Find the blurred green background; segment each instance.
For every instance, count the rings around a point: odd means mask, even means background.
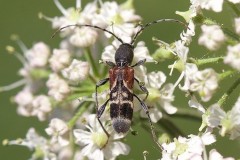
[[[38,13],[42,12],[49,17],[60,16],[61,14],[54,4],[52,0],[23,0],[19,1],[15,0],[0,0],[0,78],[0,86],[7,85],[21,78],[16,74],[21,65],[13,55],[8,54],[5,50],[6,45],[11,45],[17,48],[15,43],[9,39],[12,34],[17,34],[25,44],[29,47],[35,42],[39,41],[43,41],[48,44],[53,48],[57,47],[59,42],[58,38],[52,39],[50,38],[54,30],[51,29],[51,24],[47,21],[38,19]],[[10,100],[20,89],[16,89],[8,92],[0,93],[0,142],[4,139],[14,139],[24,137],[28,129],[31,127],[37,128],[38,133],[45,135],[44,130],[48,123],[41,123],[35,118],[27,118],[18,116],[16,112],[16,105],[11,103]],[[143,24],[161,18],[175,18],[180,20],[184,20],[175,14],[175,10],[182,11],[188,10],[189,5],[189,1],[185,0],[135,0],[134,4],[135,4],[137,14],[143,17]],[[157,48],[150,39],[154,36],[167,42],[172,42],[179,39],[179,35],[183,29],[180,25],[172,23],[162,23],[147,30],[140,36],[138,40],[144,40],[152,53]],[[147,149],[150,153],[147,159],[157,159],[157,155],[152,146],[153,143],[146,143],[152,140],[150,139],[150,131],[138,129],[139,135],[137,136],[128,135],[128,142],[131,146],[132,151],[129,156],[124,157],[120,157],[120,159],[143,159],[142,152]],[[27,148],[16,146],[4,146],[0,145],[0,160],[25,160],[29,158],[31,153]],[[236,158],[240,158],[240,145],[239,141],[229,141],[224,138],[218,137],[218,142],[212,145],[211,148],[215,148],[225,156],[233,156]],[[173,118],[172,121],[177,124],[177,126],[187,134],[197,134],[200,123],[179,118]],[[215,18],[222,23],[227,25],[228,27],[232,27],[232,22],[229,17],[233,16],[231,10],[226,6],[224,6],[224,12],[219,14],[207,13],[211,17]],[[196,57],[209,56],[204,48],[198,46],[194,42],[190,47],[190,51],[191,55],[195,54]],[[187,106],[187,100],[183,94],[176,95],[178,106]],[[75,0],[61,0],[61,3],[67,8],[71,6],[75,6]],[[238,93],[234,93],[232,100],[228,101],[228,108],[231,108],[235,101]],[[234,80],[233,78],[221,84],[224,86],[229,87]],[[168,73],[167,66],[168,64],[163,63],[158,66]],[[222,90],[217,97],[216,95],[213,99],[217,100],[224,91],[225,91],[223,86]],[[215,69],[218,71],[222,71],[221,64]],[[171,78],[176,81],[177,75]],[[220,54],[225,53],[222,49]],[[84,0],[83,4],[89,1]]]

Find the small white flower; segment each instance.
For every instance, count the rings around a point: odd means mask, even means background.
[[[44,95],[40,95],[34,98],[32,103],[33,109],[32,114],[33,116],[37,116],[40,121],[46,120],[46,117],[48,113],[52,110],[51,105],[51,103],[48,97]]]
[[[187,19],[185,18],[187,20],[189,20],[195,17],[200,13],[200,15],[202,10],[200,4],[200,0],[190,0],[191,6],[190,4],[189,11],[187,11],[188,18]]]
[[[240,70],[240,44],[238,44],[234,46],[228,46],[227,49],[227,55],[224,59],[224,63],[228,64],[232,67],[238,70],[239,72]]]
[[[208,126],[206,127],[214,128],[219,126],[222,120],[226,115],[225,111],[221,109],[219,105],[218,104],[214,104],[208,108],[206,112],[202,115],[202,123],[199,129],[200,132],[204,127],[205,127]]]
[[[174,89],[174,85],[170,83],[167,83],[167,85],[166,83],[160,91],[161,94],[160,95],[159,103],[168,114],[173,114],[177,112],[177,107],[175,107],[175,106],[171,104],[174,100],[174,94],[173,96]]]
[[[146,59],[146,62],[155,62],[153,58],[150,56],[148,48],[145,46],[145,42],[141,41],[140,42],[139,41],[134,49],[134,53],[133,64],[134,64],[141,60]]]
[[[74,160],[87,160],[87,157],[83,155],[84,154],[80,151],[76,151],[74,158]]]
[[[237,101],[233,107],[231,111],[227,112],[226,116],[221,120],[221,125],[222,127],[220,131],[220,134],[223,136],[227,133],[231,134],[230,135],[230,139],[233,139],[231,140],[238,138],[240,135],[240,96]]]
[[[62,79],[56,74],[50,74],[49,78],[46,84],[47,84],[48,90],[49,88],[48,95],[49,95],[53,97],[56,101],[61,101],[70,93],[70,89],[67,83],[67,82]]]
[[[215,25],[209,25],[211,26],[206,25],[202,25],[201,28],[203,33],[202,34],[199,38],[198,43],[201,45],[203,45],[208,48],[208,49],[213,51],[219,49],[221,45],[222,45],[225,40],[225,37],[223,32],[220,27],[221,26]]]
[[[65,78],[70,80],[72,82],[80,82],[87,78],[87,77],[89,73],[90,67],[88,63],[88,62],[81,61],[74,59],[68,68],[64,68],[66,69],[62,70],[62,74]]]
[[[149,108],[149,113],[151,120],[155,123],[162,118],[162,113],[157,109],[156,104],[157,104],[163,108],[168,114],[172,114],[176,113],[177,109],[176,107],[171,104],[174,99],[173,92],[173,86],[172,84],[168,84],[162,85],[166,82],[166,77],[164,73],[160,71],[158,72],[152,72],[148,74],[144,78],[145,87],[146,87],[149,93],[149,95],[147,99],[146,100],[146,104]],[[134,111],[139,111],[137,110],[142,109],[140,113],[141,117],[147,118],[147,116],[143,109],[140,108],[140,105],[136,105],[136,107],[134,107]],[[139,73],[143,75],[146,75],[146,69]],[[141,93],[140,98],[145,98],[146,94],[142,94]],[[134,99],[134,103],[138,104],[139,103],[135,100]]]
[[[216,142],[216,138],[214,134],[213,135],[211,131],[213,130],[206,130],[201,136],[202,143],[205,145],[209,145]]]
[[[76,144],[77,142],[80,146],[84,146],[81,152],[82,155],[87,157],[92,160],[114,159],[121,154],[126,155],[129,153],[130,147],[125,144],[119,141],[118,140],[123,137],[108,131],[112,135],[108,138],[104,131],[102,129],[96,118],[96,114],[93,114],[88,116],[87,121],[89,125],[85,126],[90,130],[86,131],[81,129],[75,129],[73,132],[76,139]]]
[[[191,19],[188,24],[188,26],[186,32],[183,31],[180,35],[181,39],[184,43],[185,44],[187,45],[190,44],[191,40],[192,42],[192,37],[195,36],[195,25]]]
[[[184,70],[177,81],[174,86],[176,86],[184,76],[185,80],[185,81],[183,86],[179,86],[181,90],[186,91],[188,91],[189,90],[194,92],[197,91],[201,97],[203,101],[208,101],[212,96],[212,95],[217,88],[218,86],[218,77],[216,72],[212,69],[206,69],[202,71],[198,71],[198,69],[196,65],[195,64],[187,63],[186,63],[184,68],[186,68]]]
[[[60,17],[56,17],[52,19],[51,18],[53,28],[58,28],[66,26],[72,24],[89,24],[94,18],[94,16],[93,16],[96,12],[98,7],[96,2],[89,3],[84,7],[82,7],[84,9],[82,10],[78,10],[82,8],[81,7],[81,6],[77,6],[76,4],[76,8],[70,8],[66,9],[62,6],[58,0],[54,0],[55,3],[57,7],[61,12],[64,15]],[[70,31],[67,29],[64,31],[66,33]],[[68,28],[70,29],[74,29],[74,27],[72,28]]]
[[[165,143],[162,145],[164,149],[162,152],[162,156],[161,160],[202,160],[202,153],[204,148],[200,137],[192,135],[191,136],[190,134],[189,139],[183,137],[179,137],[179,138],[174,140],[174,142],[167,144]]]
[[[43,17],[52,22],[52,27],[55,28],[59,28],[64,27],[70,25],[74,25],[76,24],[81,25],[85,24],[92,25],[92,21],[97,18],[96,17],[97,11],[99,10],[97,1],[94,1],[89,3],[84,7],[81,6],[81,2],[80,0],[76,0],[76,6],[71,8],[65,9],[59,1],[60,0],[54,0],[55,3],[57,7],[61,12],[63,16],[51,18]],[[61,36],[66,38],[64,40],[68,42],[68,47],[79,46],[84,47],[92,45],[96,40],[98,34],[93,28],[85,27],[77,27],[71,26],[73,27],[68,27],[62,30],[60,34],[61,34]]]
[[[53,118],[55,119],[52,119],[50,123],[48,128],[45,129],[46,133],[51,136],[52,136],[51,140],[51,144],[58,143],[62,146],[65,146],[69,144],[69,141],[64,137],[68,131],[68,127],[66,123],[62,120],[57,118]]]
[[[29,88],[25,88],[17,94],[14,99],[17,104],[21,106],[25,106],[31,104],[34,96],[33,95],[31,91],[30,92]]]
[[[134,14],[134,9],[130,7],[127,7],[127,8],[117,4],[116,2],[109,2],[107,1],[102,4],[98,15],[97,13],[96,16],[93,20],[93,24],[99,26],[103,27],[107,29],[112,32],[119,37],[125,42],[129,42],[130,40],[130,36],[132,36],[136,31],[136,29],[133,23],[134,22],[138,21],[141,19],[140,16]],[[106,33],[107,37],[110,37],[113,36],[107,33]]]
[[[25,116],[27,117],[32,116],[33,106],[32,107],[32,102],[34,98],[33,94],[32,93],[29,88],[24,88],[23,90],[18,93],[15,97],[15,101],[18,105],[17,111],[19,115]]]
[[[230,157],[226,158],[222,158],[224,157],[219,153],[218,153],[216,149],[212,149],[209,153],[209,160],[234,160],[234,158]]]
[[[163,83],[165,83],[166,79],[166,76],[163,72],[159,71],[157,72],[153,72],[149,73],[146,77],[145,82],[149,82],[147,83],[151,86],[149,87],[160,89]]]
[[[67,67],[71,60],[71,56],[68,50],[64,49],[54,49],[53,52],[53,54],[49,60],[50,65],[52,69],[54,72],[58,72],[64,68]]]
[[[197,91],[198,92],[200,96],[203,101],[209,101],[212,96],[213,92],[214,93],[218,86],[218,78],[217,74],[213,69],[209,68],[210,69],[204,69],[206,70],[196,72],[193,76],[191,80],[192,81],[189,89],[194,92],[195,91]]]
[[[233,4],[240,3],[240,0],[227,0],[230,2],[235,3]]]
[[[26,136],[26,138],[24,139],[10,141],[9,144],[11,145],[15,144],[16,145],[22,145],[28,147],[29,149],[33,149],[38,146],[41,146],[46,145],[47,141],[46,139],[42,137],[37,134],[34,128],[30,128],[27,133]]]
[[[75,46],[80,47],[88,47],[92,45],[96,42],[98,35],[98,34],[94,29],[85,27],[81,27],[83,28],[76,28],[74,32],[70,37],[70,43]]]
[[[201,113],[205,113],[206,111],[204,107],[197,101],[195,96],[192,96],[188,103],[190,107],[198,109]]]
[[[178,69],[181,73],[181,74],[176,82],[174,86],[174,88],[178,85],[186,73],[186,67],[187,63],[186,63],[188,55],[189,49],[189,48],[185,46],[184,42],[179,40],[180,41],[174,42],[175,46],[174,50],[171,50],[172,53],[177,56],[178,60],[176,60],[173,64],[168,66],[168,68],[171,68],[170,74],[171,76],[174,68]]]
[[[75,151],[74,152],[70,146],[65,146],[67,147],[61,147],[60,151],[58,153],[57,160],[67,160],[71,159],[74,155],[75,153],[75,157],[77,157]],[[81,160],[79,159],[73,158],[75,159],[73,160]],[[85,159],[80,159],[83,160]]]
[[[50,50],[48,46],[44,43],[43,42],[39,42],[35,44],[34,45],[30,50],[28,50],[25,54],[25,55],[28,61],[30,66],[33,67],[43,67],[47,64],[49,55],[50,55]]]
[[[179,79],[182,80],[180,79],[184,78],[184,85],[182,86],[183,85],[179,85],[179,88],[184,91],[188,91],[190,89],[191,81],[191,80],[193,76],[198,70],[197,65],[195,64],[190,63],[186,63],[185,68],[185,69],[181,75],[180,75]],[[181,81],[177,80],[176,84],[175,82],[175,87],[176,85],[178,81],[179,82]]]
[[[128,8],[124,8],[124,7],[119,5],[115,2],[110,2],[108,1],[101,4],[101,6],[99,14],[95,20],[95,24],[97,24],[101,26],[107,25],[107,26],[112,24],[112,21],[114,24],[118,24],[137,21],[141,19],[141,17],[137,15],[134,14],[134,9],[129,7]]]
[[[190,138],[180,137],[177,138],[179,139],[174,139],[174,142],[167,144],[165,143],[162,145],[164,149],[162,152],[162,156],[161,160],[203,160],[202,156],[205,149],[205,145],[209,145],[215,142],[216,140],[214,136],[211,133],[207,132],[200,136],[191,135],[187,136]]]
[[[186,21],[186,22],[191,23],[192,19],[198,15],[200,12],[201,14],[201,10],[200,1],[198,0],[190,0],[191,6],[190,4],[189,10],[184,12],[180,11],[176,11],[176,15],[177,14],[183,17]]]
[[[33,149],[38,146],[44,145],[48,142],[47,141],[46,139],[42,137],[37,134],[34,128],[30,128],[27,133],[26,136],[26,138],[19,141],[20,140],[14,140],[9,142],[9,144],[22,145],[28,147],[29,149]]]
[[[115,62],[115,53],[120,44],[120,42],[116,40],[114,40],[111,45],[109,45],[105,47],[103,52],[101,56],[101,58],[103,61],[104,62],[106,61]]]
[[[30,159],[33,160],[41,159],[48,160],[56,160],[56,156],[55,154],[51,152],[51,146],[49,146],[47,139],[46,139],[38,134],[36,132],[34,128],[30,128],[27,133],[25,139],[22,139],[12,140],[7,143],[10,145],[20,145],[28,147],[30,150],[34,150],[35,151]],[[39,154],[40,153],[42,154]]]
[[[177,108],[171,104],[174,99],[173,92],[173,85],[171,84],[165,84],[161,89],[155,88],[150,87],[148,83],[145,83],[147,88],[149,92],[149,95],[146,101],[146,105],[149,106],[149,113],[151,120],[155,123],[162,118],[162,113],[157,109],[156,104],[160,106],[169,114],[173,114],[177,112]],[[144,118],[147,118],[147,116],[145,112],[142,108],[140,108],[140,105],[135,105],[134,110],[135,111],[139,111],[137,110],[141,109],[140,115]],[[133,103],[138,104],[138,103],[135,99]],[[140,95],[141,98],[144,98],[145,94],[144,95]]]
[[[200,5],[202,9],[212,10],[216,12],[220,12],[222,11],[223,1],[224,0],[198,0],[200,1]]]

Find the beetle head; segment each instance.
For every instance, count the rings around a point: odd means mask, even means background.
[[[123,45],[122,43],[116,51],[115,58],[116,65],[120,67],[128,66],[132,63],[133,59],[133,48],[134,50],[133,46],[127,43],[123,43]]]

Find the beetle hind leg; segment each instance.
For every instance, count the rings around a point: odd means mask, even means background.
[[[142,108],[145,112],[146,113],[150,124],[151,132],[153,140],[158,146],[162,151],[163,149],[163,148],[159,142],[158,141],[154,128],[152,121],[150,117],[148,108],[145,104],[137,95],[133,94],[134,97],[137,98],[140,103]]]

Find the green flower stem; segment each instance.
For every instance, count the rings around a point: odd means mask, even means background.
[[[208,160],[208,158],[206,148],[207,147],[203,146],[203,160]]]
[[[219,106],[221,106],[225,103],[227,99],[231,94],[238,86],[240,83],[240,78],[238,78],[227,91],[219,100],[218,102]]]
[[[75,114],[73,118],[68,121],[68,126],[71,130],[73,127],[76,123],[76,122],[79,118],[87,109],[91,102],[85,102],[85,104],[84,102],[82,106],[80,106],[80,107],[76,114]]]
[[[179,135],[184,136],[185,134],[173,123],[167,115],[164,115],[162,119],[159,119],[161,120],[157,123],[163,127],[171,136],[172,137],[178,137]]]
[[[74,160],[75,155],[76,151],[76,147],[74,139],[74,137],[73,132],[71,127],[69,134],[70,134],[69,137],[70,141],[69,139],[70,143],[70,146],[72,150],[72,153],[71,160]]]
[[[206,64],[217,63],[223,61],[223,58],[225,57],[213,57],[215,58],[211,58],[201,59],[189,58],[189,61],[196,64],[198,66],[200,66]]]
[[[233,70],[228,70],[230,71],[226,71],[220,74],[219,75],[219,79],[220,81],[230,76],[232,76],[237,73],[239,73],[237,71]]]
[[[75,93],[68,97],[67,97],[65,101],[68,102],[78,99],[84,97],[93,95],[92,94],[92,90],[91,92],[87,92]]]
[[[85,50],[84,51],[84,55],[86,59],[90,64],[94,75],[98,77],[99,77],[99,74],[98,69],[95,62],[93,57],[89,48]]]
[[[234,4],[228,1],[225,1],[228,5],[231,9],[232,7],[232,10],[237,14],[235,15],[240,16],[240,11],[236,4]]]
[[[71,87],[71,91],[76,92],[93,92],[94,91],[94,87],[90,86],[83,86],[77,87],[71,86],[70,89]],[[88,85],[87,82],[86,85]]]
[[[89,74],[89,78],[95,85],[97,82],[96,78]]]
[[[109,68],[106,64],[102,64],[103,68],[102,75],[104,75],[104,77],[108,74]],[[103,78],[103,77],[102,76],[102,78]]]
[[[4,86],[0,86],[0,92],[8,91],[19,87],[27,83],[27,80],[26,79],[22,79],[18,81],[8,85]]]
[[[191,120],[195,120],[200,122],[202,121],[202,117],[200,113],[193,109],[186,109],[178,108],[178,111],[174,114],[169,116],[172,117],[177,117]]]
[[[37,79],[47,79],[49,77],[50,73],[50,71],[45,69],[35,69],[31,70],[30,74],[32,78]]]

